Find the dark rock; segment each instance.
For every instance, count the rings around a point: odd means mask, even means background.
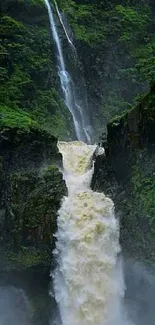
[[[128,111],[123,115],[115,119],[108,124],[108,129],[107,142],[105,145],[105,157],[100,156],[96,158],[94,173],[92,181],[92,187],[96,190],[103,191],[114,200],[117,215],[120,219],[121,233],[121,242],[124,252],[132,256],[153,261],[155,260],[155,239],[154,235],[155,229],[155,221],[154,217],[155,207],[155,134],[155,86],[153,85],[148,95],[146,95],[139,105]]]
[[[1,129],[0,145],[1,167],[0,219],[1,231],[0,242],[1,240],[1,247],[6,247],[9,254],[9,261],[11,260],[17,265],[30,266],[31,264],[50,263],[51,259],[51,250],[54,244],[54,239],[53,235],[56,230],[56,218],[62,197],[66,194],[66,187],[61,174],[56,166],[61,166],[61,154],[59,154],[57,146],[57,139],[46,132],[37,130],[27,131],[20,131],[17,129]]]
[[[55,300],[49,297],[50,270],[54,263],[52,256],[52,252],[55,242],[54,234],[57,228],[57,212],[60,206],[61,199],[67,192],[66,186],[58,167],[61,167],[61,155],[58,151],[56,138],[47,132],[38,129],[22,130],[15,128],[0,129],[0,233],[0,257],[1,261],[0,270],[0,287],[5,287],[2,293],[0,290],[0,299],[3,299],[4,292],[8,302],[10,298],[10,291],[5,293],[8,286],[14,287],[16,291],[22,290],[29,301],[32,311],[30,319],[27,317],[27,313],[22,313],[18,307],[15,309],[13,304],[8,315],[8,320],[7,324],[9,325],[12,317],[12,324],[32,325],[32,323],[38,325],[47,325],[52,309],[51,304],[55,310],[56,308]],[[0,309],[2,305],[0,301]],[[4,313],[7,314],[7,309]]]

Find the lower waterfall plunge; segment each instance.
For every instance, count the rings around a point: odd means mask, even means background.
[[[120,251],[119,240],[119,224],[115,217],[113,202],[102,193],[93,192],[90,188],[90,184],[93,172],[92,159],[96,146],[77,141],[68,143],[64,142],[59,142],[59,149],[63,156],[64,177],[68,188],[68,197],[65,197],[59,210],[57,240],[56,248],[54,253],[57,260],[57,267],[53,274],[55,297],[59,306],[61,319],[63,325],[131,325],[126,316],[122,304],[122,298],[124,295],[124,285],[122,267],[118,257]]]

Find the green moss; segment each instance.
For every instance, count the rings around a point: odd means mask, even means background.
[[[39,263],[44,251],[50,251],[51,255],[51,248],[54,244],[54,239],[53,235],[56,230],[56,219],[57,211],[60,205],[60,201],[66,190],[65,184],[60,173],[56,167],[52,166],[45,169],[39,176],[37,171],[33,171],[25,173],[12,173],[9,178],[10,189],[9,196],[9,205],[7,209],[10,233],[13,242],[13,246],[18,248],[21,252],[16,256],[17,260],[25,259],[25,263],[31,263],[31,259],[29,260],[31,253],[31,247],[34,246],[34,251],[32,251],[32,258],[34,262]],[[38,248],[41,255],[38,255]]]
[[[31,128],[39,128],[39,126],[37,122],[33,121],[30,117],[28,113],[18,110],[14,110],[4,106],[5,107],[0,107],[0,127],[9,127],[14,128],[25,129],[27,130]]]
[[[32,267],[34,267],[37,265],[50,265],[51,260],[49,252],[44,250],[45,251],[42,251],[33,247],[20,246],[18,252],[9,252],[7,256],[8,260],[9,260],[10,264],[15,265],[15,268],[18,269],[18,266],[21,270],[22,268],[24,269]]]
[[[155,231],[155,216],[154,212],[155,192],[155,180],[154,169],[155,167],[154,160],[149,158],[145,158],[145,161],[141,162],[142,161],[137,161],[137,165],[134,167],[132,181],[135,198],[140,205],[141,213],[141,217],[144,218],[148,218],[148,222],[150,227],[150,234],[151,232],[154,237]]]

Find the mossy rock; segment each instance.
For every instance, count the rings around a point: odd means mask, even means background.
[[[54,246],[55,239],[54,237],[57,227],[57,212],[60,206],[61,199],[66,193],[66,187],[61,174],[56,167],[50,165],[47,169],[41,170],[38,175],[38,171],[33,171],[22,173],[11,173],[8,180],[9,189],[7,202],[5,208],[5,221],[1,229],[2,236],[1,237],[2,242],[14,249],[9,252],[9,259],[13,264],[20,265],[23,267],[30,267],[41,263],[48,265],[51,261],[51,253]]]
[[[155,172],[155,86],[153,84],[148,94],[142,99],[138,105],[127,111],[121,116],[112,121],[108,125],[108,130],[107,141],[105,147],[106,156],[96,158],[94,175],[92,185],[95,190],[103,191],[114,200],[116,213],[120,220],[120,228],[121,226],[120,238],[124,253],[138,259],[149,262],[155,262]]]

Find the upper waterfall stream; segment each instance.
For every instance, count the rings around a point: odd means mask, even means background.
[[[53,7],[55,6],[58,17],[64,32],[69,44],[73,50],[75,56],[77,57],[75,48],[70,38],[69,37],[61,16],[59,9],[55,0],[54,0],[54,6],[53,5],[50,4],[49,0],[44,0],[48,11],[50,23],[51,30],[56,47],[57,58],[58,64],[58,74],[60,78],[61,87],[64,98],[65,103],[69,110],[72,115],[77,139],[89,143],[91,142],[91,129],[89,119],[88,112],[86,112],[86,108],[81,103],[85,101],[79,97],[84,97],[80,94],[80,96],[77,93],[76,85],[74,84],[73,79],[67,70],[64,58],[63,49],[59,35],[53,11]]]
[[[113,202],[102,193],[93,192],[90,188],[90,184],[93,171],[92,159],[96,146],[77,141],[68,143],[64,142],[59,142],[59,150],[63,156],[64,177],[68,188],[68,197],[65,197],[59,210],[57,240],[55,254],[58,264],[53,276],[55,296],[59,306],[62,323],[64,325],[121,325],[130,324],[122,317],[121,302],[124,292],[124,285],[121,265],[118,261],[117,255],[120,251],[119,238],[119,224],[115,217]]]

